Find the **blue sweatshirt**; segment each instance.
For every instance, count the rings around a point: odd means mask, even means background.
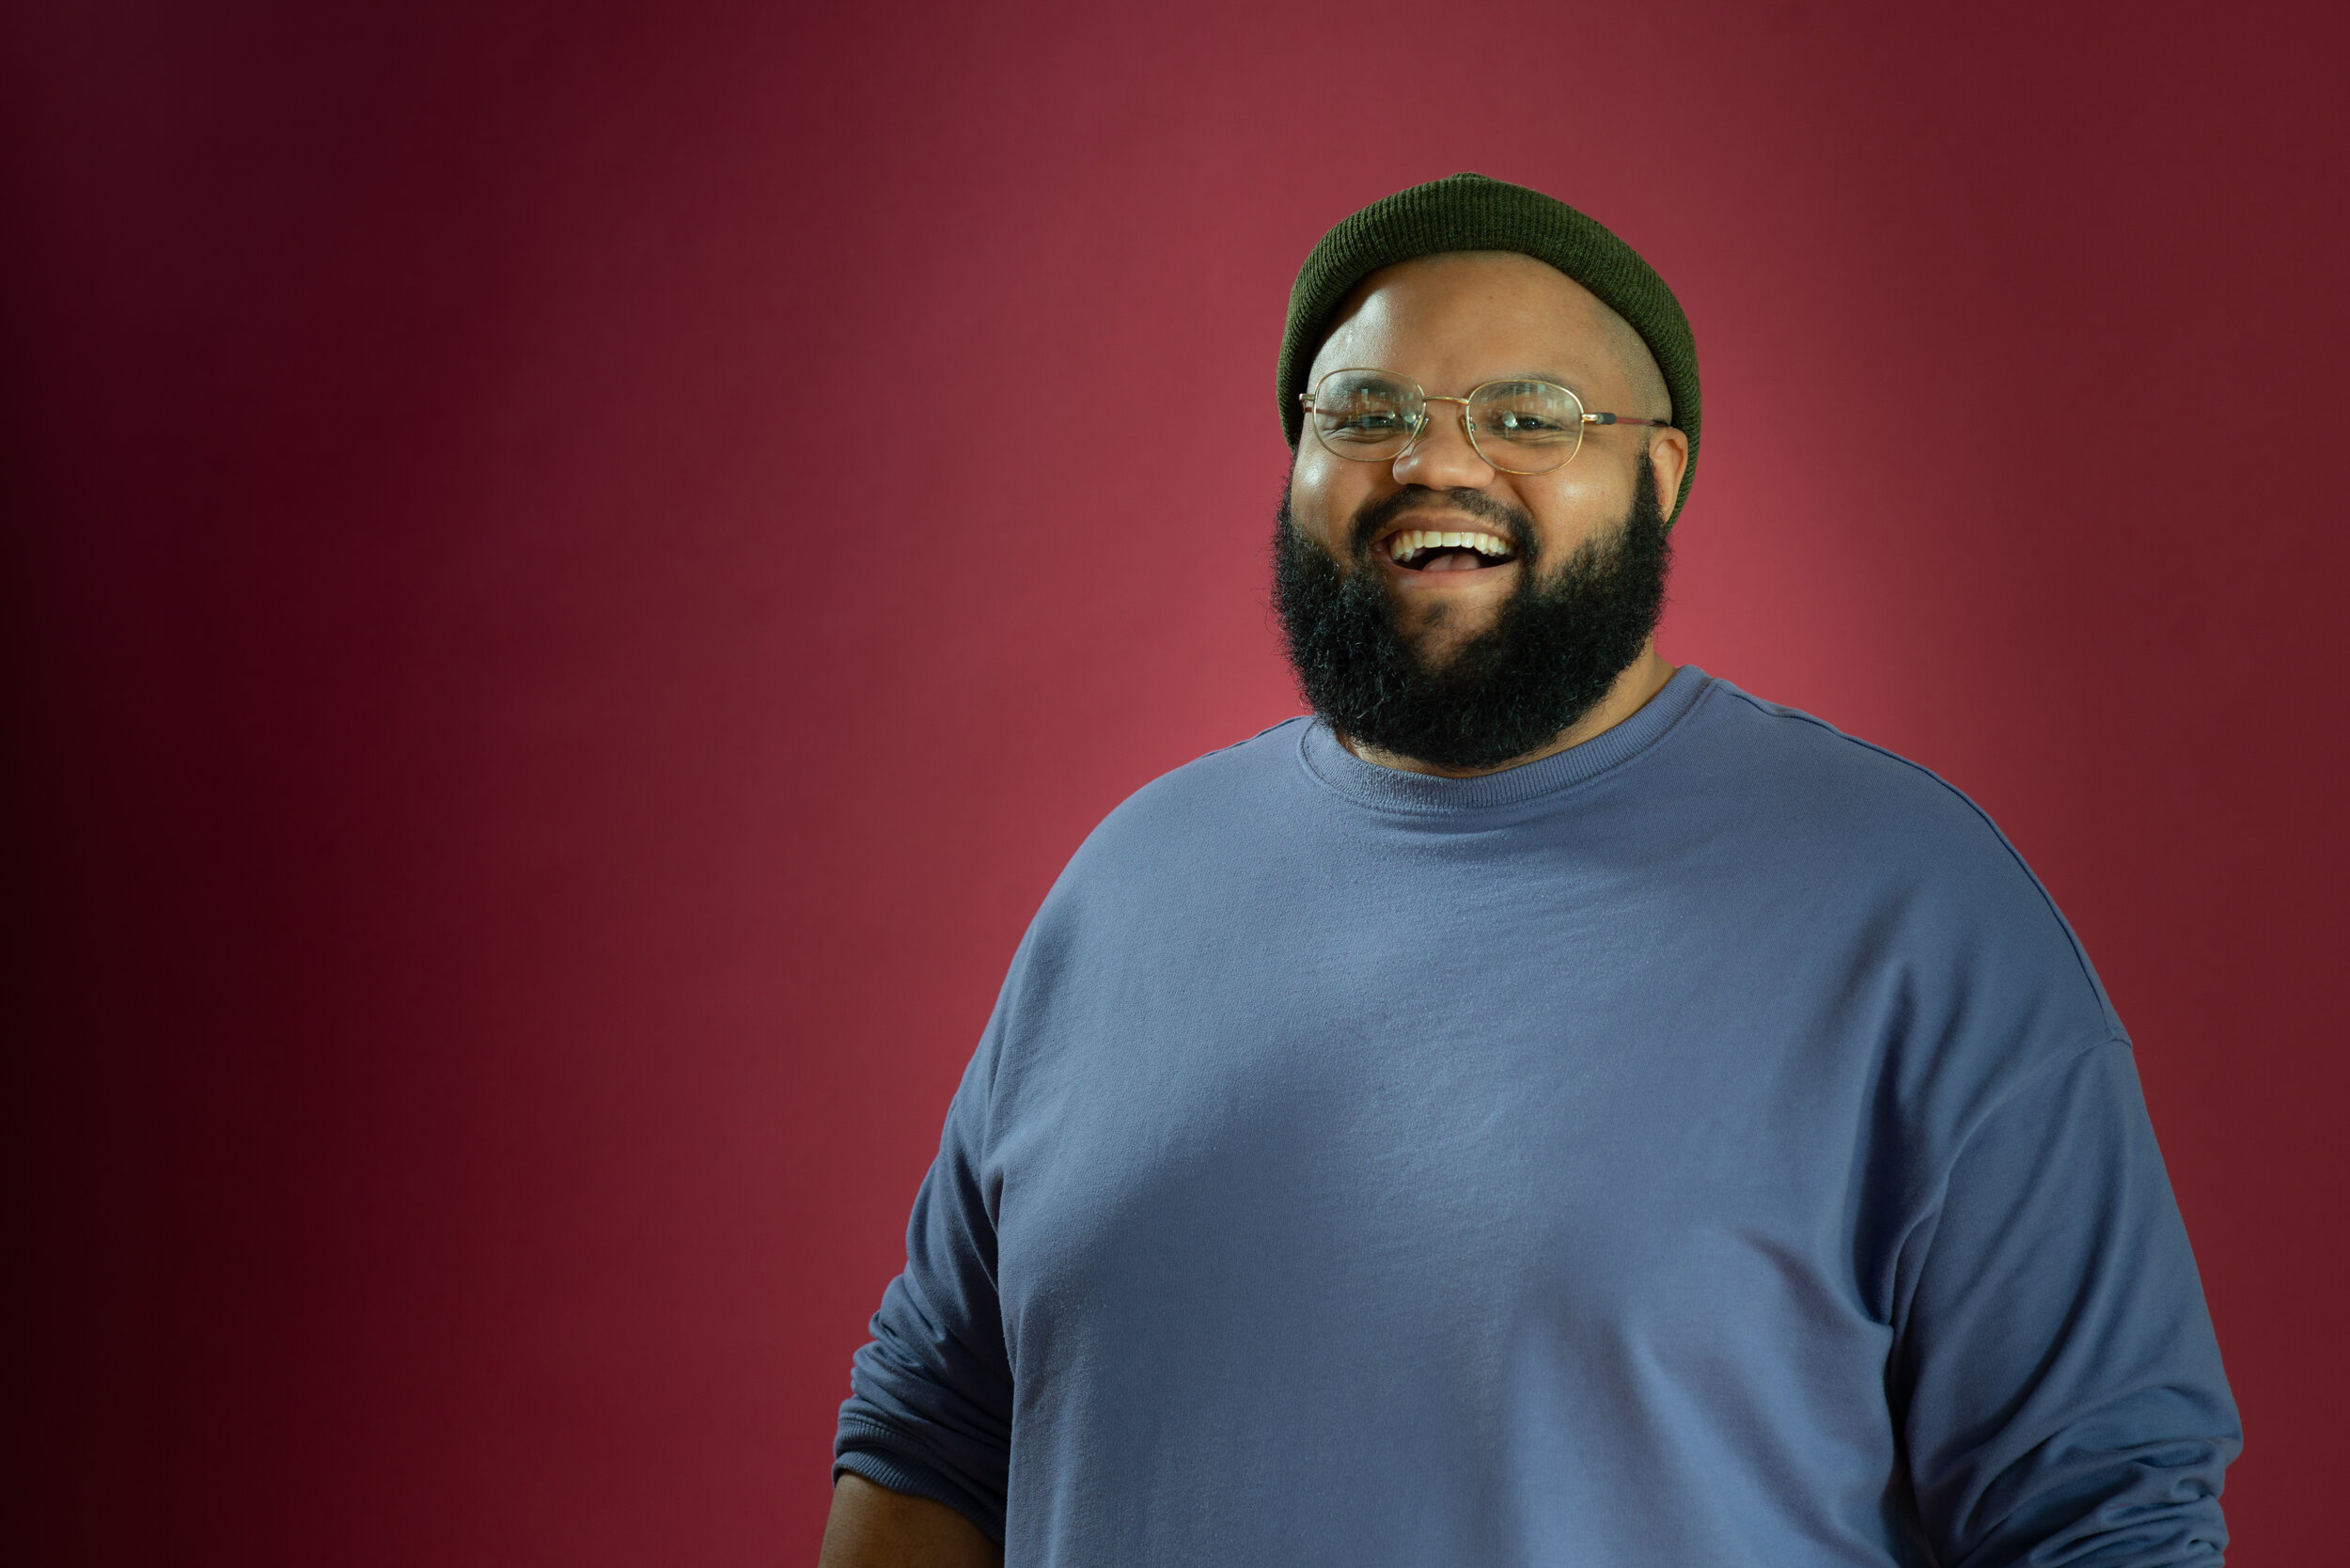
[[[1298,719],[1175,771],[1121,804],[1080,848],[1032,922],[955,1100],[838,1427],[837,1467],[962,1510],[1022,1567],[1541,1564],[1595,1568],[2052,1563],[2116,1568],[2217,1561],[2226,1537],[2217,1497],[2240,1428],[2119,1019],[2048,895],[1979,808],[1924,770],[1688,667],[1630,721],[1557,757],[1471,781],[1409,776],[1361,762],[1319,722]]]

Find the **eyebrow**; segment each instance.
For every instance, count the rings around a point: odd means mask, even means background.
[[[1580,398],[1584,395],[1574,380],[1555,370],[1541,369],[1522,370],[1484,379],[1489,382],[1499,381],[1540,381],[1565,387]],[[1402,372],[1389,371],[1386,373],[1402,375]]]

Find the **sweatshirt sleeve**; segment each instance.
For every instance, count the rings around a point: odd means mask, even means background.
[[[1003,1539],[1013,1392],[997,1292],[994,1205],[982,1176],[981,1152],[987,1121],[988,1046],[981,1045],[949,1108],[939,1152],[916,1197],[907,1231],[907,1267],[887,1288],[870,1325],[871,1340],[853,1358],[851,1398],[842,1405],[835,1441],[835,1476],[848,1470],[894,1491],[931,1498],[961,1512],[1000,1544]]]
[[[2064,1564],[2068,1568],[2144,1568],[2220,1562],[2227,1538],[2218,1500],[2224,1469],[2242,1438],[2184,1227],[2166,1177],[2126,1043],[2107,1041],[2044,1070],[2010,1095],[1974,1129],[1951,1163],[1936,1212],[1913,1233],[1914,1280],[1896,1345],[1890,1388],[1905,1441],[1920,1520],[1936,1560],[1954,1568]]]

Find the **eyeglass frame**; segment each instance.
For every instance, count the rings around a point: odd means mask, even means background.
[[[1426,405],[1439,400],[1461,403],[1464,433],[1480,461],[1500,472],[1527,478],[1555,472],[1570,463],[1580,451],[1586,428],[1592,426],[1638,426],[1673,429],[1670,419],[1652,419],[1589,411],[1574,389],[1537,377],[1512,376],[1495,378],[1477,384],[1465,396],[1430,395],[1415,381],[1371,366],[1334,368],[1317,380],[1312,389],[1296,394],[1309,429],[1324,450],[1347,462],[1394,463],[1409,454],[1434,422]],[[1566,395],[1580,412],[1575,447],[1567,456],[1546,469],[1511,469],[1494,462],[1478,442],[1475,421],[1467,416],[1468,404],[1485,388],[1509,382],[1551,387]],[[1343,452],[1333,447],[1311,418],[1315,399],[1332,378],[1347,374],[1369,374],[1386,377],[1411,386],[1422,402],[1421,418],[1402,448],[1387,457],[1366,457]]]

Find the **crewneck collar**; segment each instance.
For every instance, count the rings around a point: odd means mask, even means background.
[[[1564,791],[1630,760],[1661,740],[1693,709],[1714,679],[1694,665],[1685,665],[1635,714],[1590,740],[1533,762],[1478,777],[1453,778],[1399,771],[1364,760],[1347,750],[1326,721],[1315,716],[1306,728],[1299,744],[1302,762],[1318,780],[1342,794],[1374,808],[1427,814],[1445,814],[1517,805]]]

